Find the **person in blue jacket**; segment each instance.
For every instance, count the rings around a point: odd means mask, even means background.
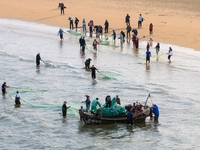
[[[66,33],[60,28],[57,35],[60,35],[60,40],[61,40],[65,39],[63,37],[63,33]]]
[[[150,63],[151,52],[149,50],[150,47],[148,42],[147,46],[146,57],[146,66],[149,62]]]
[[[88,95],[84,95],[86,96],[86,100],[82,102],[85,102],[86,104],[86,111],[88,112],[90,108],[90,104],[91,102],[89,97],[91,96]]]
[[[98,100],[98,98],[96,98],[96,99],[92,101],[91,112],[95,114],[97,114],[97,104],[100,108],[101,106],[101,105]]]
[[[116,38],[116,34],[115,30],[111,30],[113,31],[112,37],[113,35],[114,42]]]
[[[154,117],[154,121],[157,121],[159,117],[159,109],[157,105],[155,104],[153,104],[152,109],[153,109]]]
[[[133,112],[130,110],[132,109],[130,109],[127,115],[127,124],[129,124],[133,125]]]
[[[128,13],[125,18],[125,22],[127,26],[130,26],[130,17]]]

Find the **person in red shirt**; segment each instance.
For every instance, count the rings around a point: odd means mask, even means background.
[[[153,25],[154,24],[150,23],[149,28],[149,34],[152,35],[153,33]]]
[[[97,45],[99,44],[95,38],[92,45],[95,51],[96,49],[97,51]]]
[[[6,83],[5,81],[2,85],[2,94],[6,94],[7,92],[6,93],[6,88],[8,88],[10,87],[6,85]]]

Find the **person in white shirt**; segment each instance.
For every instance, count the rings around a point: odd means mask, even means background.
[[[15,99],[15,103],[16,105],[20,105],[21,104],[20,101],[20,96],[19,91],[16,91]]]
[[[138,18],[138,28],[141,28],[142,26],[143,18],[141,14],[140,14]]]
[[[84,18],[82,22],[83,32],[86,32],[86,20]]]
[[[168,58],[170,64],[171,62],[171,57],[173,54],[172,49],[173,48],[169,47],[169,50],[167,54],[168,54]]]

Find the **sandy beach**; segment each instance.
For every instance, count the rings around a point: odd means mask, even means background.
[[[199,11],[199,3],[195,0],[188,1],[184,0],[171,0],[167,1],[161,0],[160,1],[154,0],[133,0],[135,1],[128,0],[124,1],[118,0],[108,0],[94,1],[86,0],[82,1],[78,0],[64,0],[62,1],[67,8],[65,10],[65,15],[61,15],[58,6],[59,0],[23,0],[8,0],[0,2],[0,18],[5,18],[16,19],[35,22],[45,24],[69,28],[68,16],[75,18],[76,16],[79,20],[79,27],[82,26],[82,21],[84,17],[88,23],[89,20],[94,20],[95,25],[102,25],[104,28],[104,23],[107,18],[109,25],[109,33],[113,28],[119,33],[122,29],[124,32],[126,27],[125,22],[125,18],[126,14],[129,14],[131,18],[131,28],[137,28],[137,20],[140,13],[145,19],[143,23],[142,29],[138,29],[139,35],[138,35],[141,40],[148,40],[150,36],[149,35],[149,24],[153,22],[154,29],[152,37],[153,37],[154,41],[175,44],[181,46],[192,48],[196,50],[200,50],[200,44],[199,46],[200,36],[200,31],[198,26],[200,25],[200,16],[198,15]]]

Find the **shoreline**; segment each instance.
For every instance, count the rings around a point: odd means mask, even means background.
[[[73,1],[69,0],[63,0],[63,2],[67,8],[65,10],[65,15],[60,15],[60,9],[58,9],[58,3],[61,2],[57,0],[53,1],[46,0],[34,1],[28,0],[22,4],[21,0],[8,0],[4,2],[0,2],[0,18],[9,19],[13,19],[25,21],[29,21],[44,24],[56,26],[69,28],[69,22],[68,17],[72,17],[74,19],[76,16],[79,20],[79,27],[82,26],[82,21],[84,17],[88,23],[89,20],[94,20],[94,25],[101,25],[104,29],[104,23],[107,18],[109,25],[109,32],[110,34],[112,29],[115,29],[118,35],[121,30],[126,31],[125,18],[127,12],[131,17],[130,19],[131,27],[137,29],[137,23],[138,15],[141,13],[145,20],[144,20],[142,28],[137,30],[139,31],[138,37],[140,38],[145,36],[146,37],[141,39],[148,41],[151,36],[154,40],[154,42],[169,43],[175,45],[194,49],[200,52],[200,46],[198,43],[200,40],[200,32],[197,26],[200,24],[200,20],[197,12],[193,12],[189,10],[184,10],[186,4],[182,4],[180,7],[176,6],[180,3],[170,3],[166,6],[164,1],[162,0],[158,2],[154,0],[146,2],[145,0],[137,1],[137,0],[133,2],[128,0],[122,2],[118,0],[111,0],[109,1],[103,0],[100,2],[93,2],[86,0],[84,2],[76,0]],[[149,35],[149,23],[153,23],[154,28],[153,35]]]

